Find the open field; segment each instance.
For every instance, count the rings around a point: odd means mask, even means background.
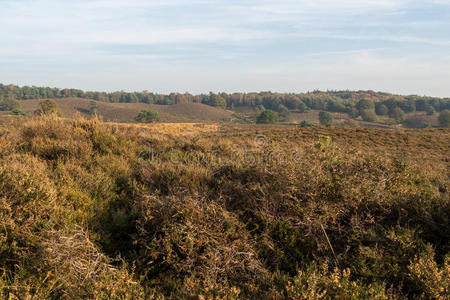
[[[64,119],[52,116],[30,118],[4,117],[0,123],[0,298],[13,299],[273,299],[446,299],[450,292],[450,197],[450,129],[389,130],[364,128],[264,126],[220,124],[167,124],[139,125],[101,122],[97,119]]]

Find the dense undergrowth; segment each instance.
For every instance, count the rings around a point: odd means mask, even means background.
[[[371,138],[362,141],[348,129],[243,129],[190,136],[174,135],[137,127],[122,128],[95,120],[63,120],[53,115],[27,120],[24,124],[0,127],[0,298],[21,299],[34,297],[38,299],[80,298],[111,299],[191,298],[256,299],[370,299],[423,298],[446,299],[450,292],[450,251],[448,149],[448,130],[424,131],[423,147],[427,149],[420,156],[407,143],[408,133],[366,131]],[[405,145],[402,155],[385,145],[377,144],[378,134],[398,145]],[[339,135],[348,137],[359,146],[339,141]],[[428,139],[442,139],[437,150]]]

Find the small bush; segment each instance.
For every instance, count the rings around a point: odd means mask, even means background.
[[[16,115],[23,116],[27,116],[28,114],[24,112],[21,108],[16,108],[12,110],[11,113],[11,114]]]
[[[158,122],[161,120],[158,113],[156,111],[150,110],[142,110],[135,119],[136,119],[136,121],[144,123],[153,123]]]
[[[13,99],[0,99],[0,111],[12,111],[12,110],[20,108],[20,105],[18,101]]]
[[[327,126],[331,126],[333,122],[334,118],[329,112],[321,111],[320,110],[319,116],[319,120],[321,125]]]
[[[298,126],[301,127],[313,127],[318,125],[312,122],[307,120],[304,120],[300,122]]]
[[[265,111],[261,112],[257,118],[256,123],[259,124],[274,124],[278,122],[278,117],[276,113],[274,111],[270,110],[263,110]]]
[[[40,108],[35,111],[34,114],[34,115],[41,116],[46,115],[55,114],[59,116],[61,115],[61,113],[56,102],[52,100],[47,100],[40,102]]]

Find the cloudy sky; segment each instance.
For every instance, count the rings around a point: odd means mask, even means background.
[[[414,94],[450,97],[450,0],[203,0],[0,0],[0,82],[27,85],[82,88],[88,90],[147,90],[157,92],[214,92],[257,91],[301,92],[317,89],[368,89],[405,94]]]

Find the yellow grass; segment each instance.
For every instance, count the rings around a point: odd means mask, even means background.
[[[194,135],[198,134],[211,132],[215,132],[219,130],[219,126],[216,124],[192,123],[166,123],[144,124],[122,124],[114,123],[122,127],[129,128],[146,128],[151,129],[161,134],[166,134],[178,136]]]

